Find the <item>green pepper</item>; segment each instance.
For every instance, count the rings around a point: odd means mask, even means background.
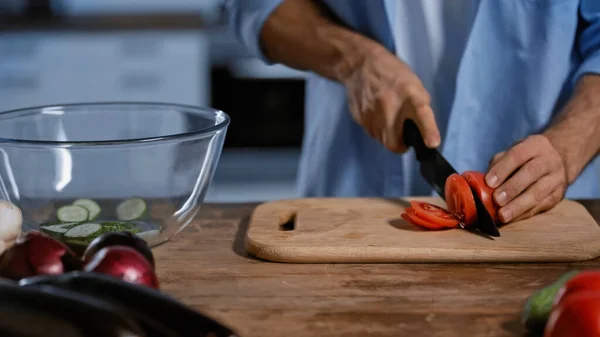
[[[570,271],[562,276],[552,284],[538,290],[529,297],[523,310],[521,319],[526,328],[531,331],[542,331],[551,312],[554,299],[559,289],[570,279],[576,275],[579,271]]]

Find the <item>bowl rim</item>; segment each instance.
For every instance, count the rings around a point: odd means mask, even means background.
[[[108,101],[104,102],[89,102],[67,103],[35,106],[4,111],[0,111],[0,116],[31,111],[41,112],[43,109],[64,108],[90,107],[109,106],[141,106],[164,107],[192,110],[199,112],[210,112],[217,116],[222,117],[222,121],[209,127],[188,132],[178,133],[151,137],[124,139],[85,141],[58,141],[17,139],[0,137],[0,144],[17,145],[36,145],[66,147],[87,146],[92,145],[96,146],[144,144],[166,142],[176,140],[195,139],[208,138],[221,131],[226,129],[230,123],[230,116],[222,110],[207,107],[165,102],[131,101]]]

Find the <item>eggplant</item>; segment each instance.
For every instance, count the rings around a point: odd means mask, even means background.
[[[0,284],[0,336],[43,337],[147,337],[139,325],[116,306],[79,293],[48,285],[41,285],[37,287],[20,287],[15,283],[7,282],[3,280]]]
[[[22,287],[38,287],[44,285],[49,285],[66,289],[90,296],[97,297],[145,318],[161,323],[181,337],[199,337],[203,336],[210,337],[233,337],[237,334],[231,329],[221,324],[213,319],[191,309],[159,291],[151,288],[126,282],[114,277],[92,272],[75,271],[59,275],[41,275],[23,279],[18,283]]]

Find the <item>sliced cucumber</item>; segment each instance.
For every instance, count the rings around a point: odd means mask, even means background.
[[[82,238],[84,239],[95,236],[96,233],[102,230],[102,225],[95,223],[85,223],[74,227],[70,229],[64,234],[65,238],[70,239],[75,239]]]
[[[59,221],[64,222],[78,222],[87,221],[89,215],[89,211],[85,208],[81,206],[73,205],[68,205],[60,207],[57,211],[57,217]]]
[[[90,199],[79,199],[75,201],[74,200],[73,205],[74,205],[86,208],[89,212],[88,216],[87,221],[91,221],[96,220],[101,211],[101,207],[94,201]]]
[[[146,204],[144,200],[140,198],[133,198],[126,200],[119,204],[116,209],[117,218],[120,220],[125,221],[133,220],[141,218],[145,213],[147,208]]]
[[[160,234],[160,230],[156,229],[154,230],[150,230],[138,233],[136,233],[137,236],[145,240],[147,240]]]
[[[66,223],[68,224],[52,225],[44,226],[40,226],[40,229],[43,231],[51,232],[56,233],[61,233],[59,234],[65,233],[70,229],[71,223]]]

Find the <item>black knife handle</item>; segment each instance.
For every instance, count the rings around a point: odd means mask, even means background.
[[[403,138],[404,144],[408,147],[413,147],[415,151],[416,156],[419,161],[428,156],[434,155],[435,152],[428,148],[425,144],[418,128],[415,122],[410,119],[406,119],[404,123],[403,130]]]

